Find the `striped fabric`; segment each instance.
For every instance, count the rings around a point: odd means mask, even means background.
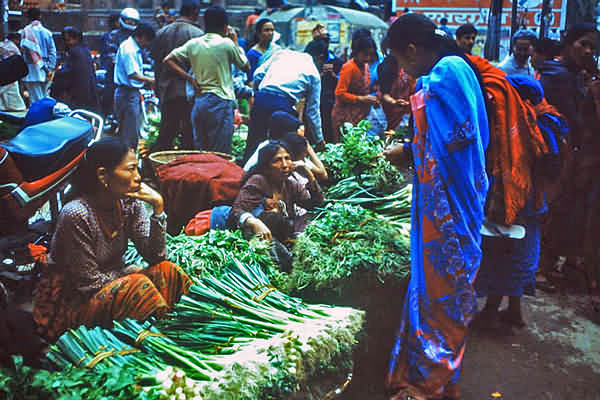
[[[37,292],[34,309],[34,318],[39,328],[39,333],[53,343],[63,333],[67,330],[81,325],[111,327],[112,321],[130,318],[142,321],[152,316],[161,317],[188,291],[191,284],[191,280],[180,267],[166,260],[154,266],[143,270],[139,273],[126,275],[107,284],[89,299],[82,298],[76,299],[63,297],[63,290],[69,282],[64,275],[54,274],[41,280]]]

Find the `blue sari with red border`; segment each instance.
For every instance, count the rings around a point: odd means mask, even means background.
[[[414,163],[411,227],[411,279],[404,303],[402,323],[398,331],[390,362],[388,384],[392,390],[404,389],[417,398],[458,397],[457,387],[468,324],[476,311],[476,295],[473,285],[481,260],[481,239],[480,230],[484,217],[484,207],[488,186],[484,153],[489,141],[488,121],[484,99],[475,73],[463,59],[457,56],[441,58],[428,74],[419,79],[416,93],[410,98],[415,125],[413,141],[411,147]]]

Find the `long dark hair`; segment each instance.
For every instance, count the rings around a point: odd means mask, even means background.
[[[250,177],[257,174],[266,175],[268,174],[268,169],[273,158],[279,150],[283,149],[289,152],[286,144],[281,141],[277,140],[273,140],[268,142],[268,144],[261,148],[258,154],[258,159],[256,164],[245,173],[242,179],[240,187],[243,187]]]
[[[387,48],[404,52],[410,44],[424,47],[427,50],[439,53],[440,60],[445,57],[452,56],[456,56],[462,58],[473,71],[478,81],[483,97],[487,104],[487,97],[479,71],[473,64],[466,55],[458,46],[455,41],[443,32],[437,30],[437,26],[428,18],[421,14],[409,13],[401,16],[392,24],[384,41]]]
[[[256,22],[254,26],[254,35],[253,40],[250,47],[248,48],[252,48],[255,45],[259,43],[260,39],[260,34],[264,25],[267,23],[273,23],[273,21],[267,18],[262,18]]]
[[[103,167],[108,171],[113,171],[123,160],[128,153],[130,148],[117,137],[104,137],[91,145],[78,167],[73,179],[73,197],[97,193],[101,184],[98,179],[97,174],[97,169]]]

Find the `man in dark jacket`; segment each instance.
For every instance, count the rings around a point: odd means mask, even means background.
[[[71,26],[66,26],[63,31],[63,37],[68,51],[63,66],[56,72],[52,91],[55,96],[66,103],[72,108],[81,108],[96,112],[98,105],[98,99],[96,91],[96,79],[89,48],[83,42],[83,36],[80,30]]]
[[[151,151],[159,151],[171,149],[177,132],[183,132],[183,149],[193,149],[193,132],[191,118],[193,103],[186,98],[186,82],[161,61],[174,49],[181,46],[191,39],[205,34],[195,23],[199,15],[200,5],[199,0],[184,0],[180,12],[180,18],[158,31],[151,54],[155,62],[154,67],[157,95],[160,101],[161,113],[161,124],[159,137]],[[189,70],[190,66],[186,64],[185,69]]]

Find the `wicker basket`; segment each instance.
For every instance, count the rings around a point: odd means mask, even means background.
[[[232,162],[235,162],[235,157],[229,154],[217,152],[213,152],[190,150],[174,150],[170,151],[166,151],[156,152],[149,155],[150,160],[155,171],[159,166],[163,165],[180,157],[188,155],[201,154],[213,154]]]

